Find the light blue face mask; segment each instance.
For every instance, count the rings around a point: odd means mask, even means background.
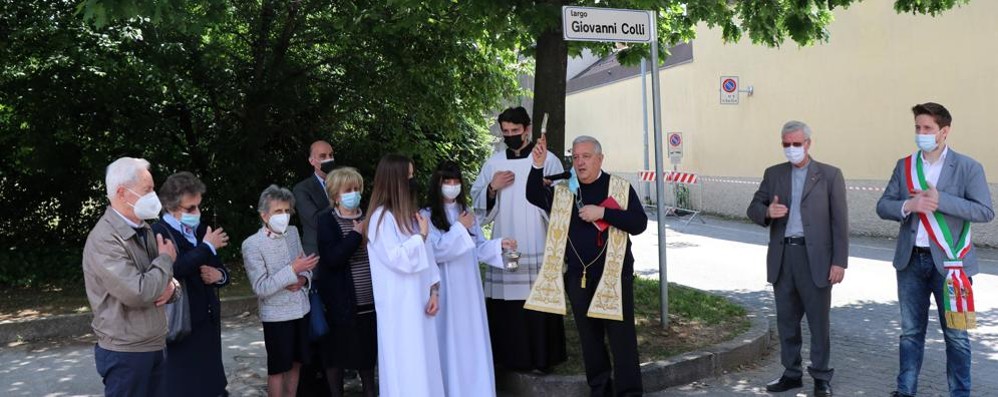
[[[570,176],[568,180],[568,189],[575,195],[579,188],[579,181],[574,166],[570,170]]]
[[[358,208],[361,200],[361,193],[357,191],[340,194],[340,200],[341,204],[347,209],[352,210]]]
[[[200,222],[200,214],[181,213],[180,222],[185,225],[193,229],[197,228]]]
[[[938,145],[936,141],[936,134],[916,134],[915,138],[917,146],[924,152],[930,152],[936,149]]]

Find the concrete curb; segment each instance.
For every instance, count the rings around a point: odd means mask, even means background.
[[[77,314],[58,315],[27,320],[15,320],[8,322],[0,323],[0,346],[15,342],[24,342],[42,339],[67,338],[88,334],[92,332],[91,323],[93,316],[90,312]],[[229,297],[221,299],[222,317],[230,317],[239,315],[243,313],[256,311],[257,299],[254,295],[245,297]]]
[[[749,309],[748,317],[750,321],[750,329],[729,341],[712,346],[700,351],[685,353],[660,361],[642,364],[641,368],[643,385],[645,393],[662,390],[666,388],[685,384],[701,379],[719,375],[755,361],[767,352],[773,331],[770,323],[763,313]],[[583,375],[564,376],[560,375],[542,376],[524,373],[501,371],[497,377],[497,385],[500,390],[511,392],[519,396],[588,395],[590,390]]]

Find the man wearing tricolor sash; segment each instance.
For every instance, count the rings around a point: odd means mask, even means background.
[[[572,143],[573,169],[568,184],[544,185],[544,160],[547,156],[546,139],[542,135],[533,151],[533,167],[527,179],[526,197],[530,203],[549,214],[549,224],[542,267],[524,307],[530,310],[565,315],[567,310],[564,297],[567,292],[580,339],[587,380],[593,397],[643,395],[634,320],[633,261],[629,236],[642,233],[647,228],[647,218],[636,192],[625,179],[603,172],[601,168],[603,157],[601,145],[596,139],[588,136],[578,136]],[[612,359],[607,353],[604,338],[608,340]]]
[[[971,222],[986,223],[994,218],[990,192],[981,163],[950,149],[945,143],[953,118],[944,106],[931,102],[913,106],[917,152],[898,161],[891,178],[877,205],[877,213],[882,219],[900,221],[899,237],[893,263],[897,271],[898,297],[901,312],[900,365],[895,396],[915,396],[923,356],[931,293],[935,300],[946,346],[948,387],[951,396],[969,396],[971,389],[971,352],[967,329],[974,327],[976,321],[973,307],[972,276],[978,272],[978,264],[971,238]]]
[[[781,363],[785,369],[782,376],[766,385],[767,392],[781,392],[802,387],[802,343],[801,320],[806,315],[811,336],[810,365],[806,368],[813,379],[815,396],[832,396],[831,380],[834,372],[830,365],[830,309],[832,286],[843,280],[848,258],[848,212],[843,174],[837,167],[815,161],[808,154],[812,142],[810,129],[804,122],[788,121],[781,130],[782,147],[788,161],[766,168],[762,181],[747,210],[747,216],[757,224],[769,228],[770,234],[767,257],[767,279],[773,286],[781,353]]]

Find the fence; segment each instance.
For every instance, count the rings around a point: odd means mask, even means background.
[[[688,225],[694,218],[702,223],[706,223],[700,214],[703,210],[703,186],[696,173],[673,171],[666,171],[664,176],[665,188],[664,197],[667,216],[687,217],[683,225]],[[654,191],[655,171],[640,171],[638,176],[641,181],[649,183],[650,193]]]

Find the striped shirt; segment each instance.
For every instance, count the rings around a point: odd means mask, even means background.
[[[352,275],[355,292],[356,306],[374,305],[374,300],[369,259],[367,249],[360,246],[349,259],[349,264]],[[343,235],[346,235],[354,229],[353,221],[363,221],[363,215],[355,218],[343,218],[338,211],[334,211],[334,217],[339,225]]]

